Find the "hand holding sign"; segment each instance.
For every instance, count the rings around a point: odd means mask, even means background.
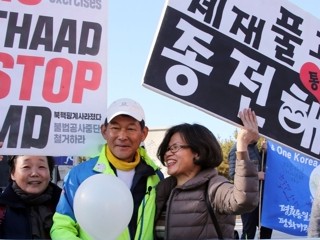
[[[125,184],[125,183],[115,176],[102,174],[97,174],[85,180],[79,187],[75,195],[74,204],[74,211],[76,219],[80,225],[92,238],[97,240],[116,239],[127,226],[131,218],[133,210],[133,201],[131,193]]]

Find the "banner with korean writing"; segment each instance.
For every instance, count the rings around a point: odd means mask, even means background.
[[[307,236],[307,230],[310,217],[312,202],[316,192],[317,187],[320,181],[320,162],[316,160],[277,143],[269,140],[267,147],[267,156],[262,206],[261,221],[262,225],[279,231],[298,236]]]
[[[237,126],[241,123],[237,116],[239,111],[246,107],[252,108],[257,114],[261,134],[311,156],[319,158],[320,148],[320,131],[319,110],[320,90],[319,86],[320,46],[320,21],[311,15],[287,1],[283,0],[223,0],[217,1],[181,0],[169,0],[166,5],[144,74],[143,86],[174,99],[190,105]]]
[[[0,7],[1,36],[0,37],[0,141],[5,142],[0,152],[4,154],[64,155],[86,156],[96,154],[103,139],[100,133],[100,126],[104,120],[104,116],[107,106],[107,75],[106,71],[107,61],[107,1],[96,0],[92,1],[63,1],[25,0],[23,1],[2,1]]]

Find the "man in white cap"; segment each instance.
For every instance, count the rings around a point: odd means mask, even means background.
[[[75,193],[81,182],[92,175],[101,173],[115,175],[120,178],[126,183],[132,194],[134,202],[134,207],[132,217],[128,226],[120,235],[117,239],[153,239],[155,206],[155,187],[163,177],[160,170],[147,154],[144,148],[140,146],[147,136],[149,130],[145,125],[145,115],[143,110],[139,103],[131,99],[123,98],[113,102],[107,110],[107,116],[104,123],[101,126],[101,133],[107,143],[102,148],[100,155],[76,166],[69,172],[64,181],[64,190],[53,218],[54,223],[51,229],[51,239],[93,239],[79,225],[75,219],[73,205],[74,197]]]

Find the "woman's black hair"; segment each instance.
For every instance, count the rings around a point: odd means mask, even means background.
[[[169,143],[171,138],[175,133],[179,133],[182,139],[183,139],[193,152],[199,155],[199,159],[194,159],[194,163],[202,167],[202,169],[209,168],[213,168],[219,166],[223,160],[223,155],[221,147],[219,143],[214,135],[210,130],[203,126],[199,124],[191,124],[186,123],[174,126],[168,129],[165,135],[163,140],[159,146],[157,153],[157,156],[164,166],[164,157],[167,151]]]
[[[15,169],[15,165],[16,161],[15,161],[18,156],[23,156],[21,155],[13,155],[15,156],[11,156],[8,161],[9,169],[9,171],[11,174],[14,173]],[[46,156],[47,160],[48,160],[48,164],[49,168],[50,176],[52,179],[52,176],[55,164],[54,158],[51,156]]]

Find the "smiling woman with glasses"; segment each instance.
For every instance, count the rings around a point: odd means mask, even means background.
[[[202,125],[185,123],[171,127],[166,133],[157,151],[157,155],[163,165],[167,167],[169,177],[161,181],[157,187],[155,227],[156,226],[156,239],[176,240],[183,239],[233,239],[236,215],[253,210],[258,205],[258,179],[257,167],[254,161],[250,161],[247,151],[248,144],[259,137],[257,120],[254,112],[248,108],[238,114],[243,122],[243,127],[239,132],[237,141],[238,146],[235,181],[234,185],[224,177],[219,175],[216,168],[221,164],[223,157],[220,145],[213,133]],[[211,209],[213,214],[208,214]],[[161,233],[160,229],[165,229]]]

